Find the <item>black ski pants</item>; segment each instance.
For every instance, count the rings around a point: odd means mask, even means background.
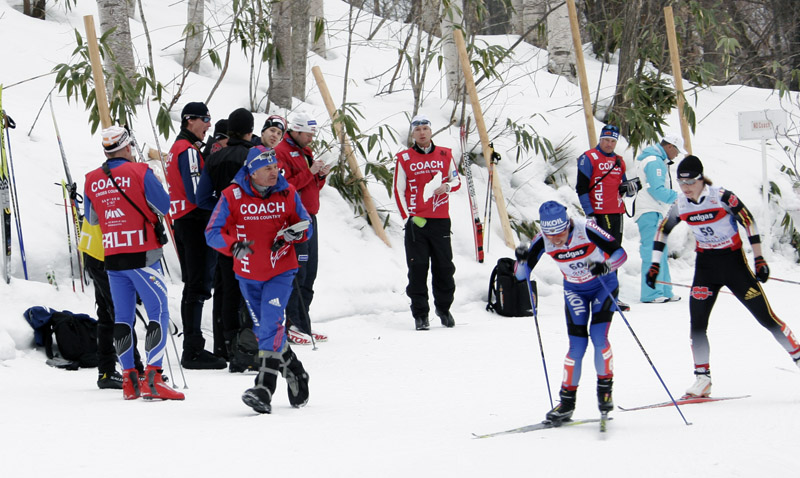
[[[429,267],[431,272],[432,291],[436,310],[443,312],[448,312],[453,302],[455,289],[454,275],[455,271],[450,237],[451,222],[449,218],[429,218],[423,227],[419,227],[410,219],[406,222],[404,243],[408,270],[408,284],[406,292],[411,301],[411,309],[413,317],[428,316],[429,312],[427,280]]]
[[[763,327],[767,329],[785,350],[795,358],[800,352],[800,346],[788,326],[775,315],[768,302],[761,285],[755,278],[747,263],[743,249],[733,250],[728,249],[697,252],[696,265],[689,304],[691,321],[690,333],[695,370],[699,372],[709,371],[709,362],[710,350],[707,332],[710,314],[722,286],[727,287]]]

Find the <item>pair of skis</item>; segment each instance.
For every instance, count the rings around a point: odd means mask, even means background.
[[[608,412],[603,412],[600,418],[570,420],[561,422],[555,422],[547,420],[534,424],[502,431],[485,434],[472,434],[476,438],[487,438],[504,435],[530,432],[532,431],[574,426],[593,423],[598,423],[601,434],[607,432],[608,421],[613,419],[608,416]],[[679,405],[698,404],[747,398],[751,395],[743,395],[739,396],[699,397],[684,396],[676,400]],[[672,401],[667,401],[628,408],[617,406],[620,411],[633,411],[668,407],[674,405]]]
[[[10,283],[10,260],[12,252],[11,225],[11,216],[12,208],[14,214],[24,276],[28,280],[27,264],[22,233],[21,220],[19,209],[19,198],[17,193],[11,151],[9,130],[17,127],[12,119],[8,117],[2,107],[2,85],[0,85],[0,208],[2,208],[2,224],[0,228],[2,232],[2,256],[3,260],[2,269],[3,278],[6,283]]]
[[[476,255],[476,259],[479,263],[483,263],[484,259],[483,238],[483,225],[480,219],[478,210],[477,201],[471,167],[472,163],[467,150],[466,141],[466,126],[462,125],[460,129],[460,139],[462,155],[462,169],[467,180],[467,186],[470,205],[473,220],[472,224]],[[489,191],[492,191],[490,186]]]

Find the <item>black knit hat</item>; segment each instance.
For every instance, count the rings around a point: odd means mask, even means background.
[[[206,117],[210,116],[208,108],[204,103],[200,102],[190,102],[185,105],[182,111],[181,116],[182,119],[186,119],[190,117]]]
[[[244,108],[239,108],[230,113],[228,120],[228,132],[231,134],[242,135],[253,132],[254,122],[254,118],[251,112]]]
[[[680,162],[677,169],[678,178],[686,179],[693,178],[698,179],[703,177],[703,166],[699,158],[693,155],[689,155]]]
[[[213,137],[218,140],[222,138],[228,138],[228,118],[222,119],[216,122]]]

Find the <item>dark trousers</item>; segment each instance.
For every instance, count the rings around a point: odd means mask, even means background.
[[[453,301],[455,289],[454,275],[455,269],[450,238],[451,233],[450,229],[451,223],[449,218],[427,219],[425,226],[421,228],[417,226],[409,218],[405,227],[405,238],[404,242],[408,271],[408,284],[406,292],[411,301],[411,310],[414,317],[427,316],[429,312],[427,280],[429,267],[432,275],[432,291],[436,310],[448,312]]]
[[[117,356],[113,343],[114,319],[114,308],[107,274],[104,268],[104,262],[84,254],[84,262],[86,270],[94,285],[98,319],[97,323],[98,373],[112,373],[116,370]],[[135,365],[138,370],[143,371],[140,355],[136,346],[136,335],[133,333],[134,339],[133,353]]]
[[[762,326],[767,329],[785,350],[795,358],[800,354],[800,345],[789,327],[776,316],[769,305],[761,285],[755,278],[746,261],[743,249],[733,251],[729,250],[701,252],[697,253],[696,266],[689,303],[690,311],[690,335],[696,372],[705,372],[709,370],[709,362],[710,350],[707,332],[710,314],[720,290],[724,286],[728,288]]]
[[[617,240],[617,246],[621,247],[623,236],[623,214],[594,214],[593,216],[598,226]]]
[[[182,280],[184,284],[181,302],[181,315],[184,337],[184,351],[198,352],[204,348],[205,341],[203,338],[201,329],[203,302],[211,297],[211,288],[213,280],[213,273],[216,260],[216,252],[206,244],[204,231],[209,219],[209,213],[195,211],[174,221],[173,229],[180,263]]]
[[[286,328],[293,324],[297,326],[302,330],[308,328],[305,332],[310,333],[310,325],[309,313],[310,305],[314,295],[313,287],[317,276],[318,268],[318,255],[319,233],[316,216],[311,214],[311,220],[313,231],[312,237],[308,241],[294,245],[295,251],[297,255],[299,268],[295,277],[296,281],[286,309]],[[307,325],[305,320],[309,321]]]

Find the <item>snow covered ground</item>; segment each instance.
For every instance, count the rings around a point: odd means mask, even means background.
[[[83,14],[96,14],[94,2],[81,2],[68,14],[58,5],[49,10],[47,23],[21,16],[19,1],[0,0],[0,41],[3,45],[3,106],[19,125],[10,135],[30,278],[24,281],[15,235],[11,285],[0,284],[0,475],[5,476],[136,476],[146,473],[177,476],[259,473],[299,476],[575,476],[590,473],[605,476],[793,476],[800,418],[800,374],[785,353],[732,296],[721,294],[712,315],[710,331],[715,396],[750,395],[747,399],[681,407],[689,427],[675,408],[614,413],[609,432],[602,436],[593,424],[478,440],[471,436],[536,423],[550,407],[533,319],[503,318],[484,311],[489,274],[497,258],[514,255],[504,246],[497,218],[493,221],[486,263],[474,261],[466,187],[451,200],[456,276],[455,328],[415,332],[406,297],[402,226],[392,200],[378,183],[369,186],[379,206],[391,212],[388,249],[332,188],[323,189],[320,217],[321,261],[312,315],[316,328],[330,336],[330,342],[295,350],[311,375],[309,406],[298,410],[290,408],[281,379],[271,415],[257,416],[239,399],[254,377],[220,371],[186,371],[186,401],[165,403],[124,402],[118,392],[97,390],[95,369],[69,372],[48,367],[21,312],[34,304],[94,314],[93,291],[72,293],[60,188],[54,186],[64,175],[48,109],[33,123],[52,85],[53,75],[31,79],[68,60],[74,46],[73,27],[83,33]],[[708,176],[737,193],[759,219],[764,217],[760,196],[761,169],[759,143],[738,141],[737,112],[779,107],[778,98],[769,91],[730,86],[698,92],[694,153],[704,160]],[[487,117],[528,121],[554,143],[570,136],[569,155],[576,157],[587,148],[576,87],[545,72],[546,53],[521,45],[503,72],[512,84],[499,90],[496,82],[487,83]],[[630,258],[621,273],[622,297],[633,305],[625,316],[672,394],[678,397],[693,380],[688,334],[688,290],[676,288],[682,302],[661,305],[639,304],[638,234],[634,221],[627,220],[624,245]],[[378,97],[375,82],[365,80],[394,63],[399,25],[388,22],[375,45],[355,48],[348,98],[365,113],[364,131],[386,122],[405,133],[412,103],[410,92]],[[667,400],[667,393],[621,317],[616,316],[610,335],[615,355],[615,402],[626,407]],[[577,206],[577,198],[570,184],[555,190],[541,185],[545,172],[539,157],[525,167],[514,162],[511,139],[494,141],[504,158],[498,171],[511,214],[531,220],[543,200],[556,199]],[[559,272],[546,258],[535,271],[541,297],[539,320],[551,389],[556,393],[567,346]],[[98,134],[91,135],[83,108],[57,94],[54,101],[64,146],[76,182],[103,161]],[[143,1],[155,48],[156,70],[163,82],[177,73],[185,4]],[[331,59],[311,56],[311,65],[320,65],[335,98],[341,97],[347,5],[331,0],[325,4],[330,30]],[[247,62],[236,56],[225,80],[209,105],[215,120],[246,104]],[[772,276],[797,281],[799,272],[789,247],[779,242],[781,209],[770,206]],[[800,334],[796,303],[798,285],[770,281],[764,286],[774,311]],[[691,284],[693,254],[690,239],[682,228],[671,236],[670,247],[680,256],[671,263],[674,282]],[[798,210],[788,178],[778,170],[787,160],[779,145],[769,142],[769,176],[782,190],[781,208]],[[450,111],[434,68],[428,86],[431,91],[422,109],[440,129]],[[592,366],[587,359],[575,418],[592,418],[597,415]],[[209,63],[190,78],[184,100],[204,100],[218,76]],[[171,271],[170,308],[177,319],[181,287],[174,250],[165,248]],[[587,58],[593,86],[604,68],[601,96],[612,92],[616,69]],[[309,102],[296,106],[326,119],[324,104],[309,79]],[[454,127],[433,138],[437,144],[458,148],[458,131]],[[145,115],[134,124],[140,141],[151,144],[150,126]],[[141,23],[131,22],[137,51],[145,52]],[[485,192],[485,170],[474,167],[480,199]],[[57,292],[44,278],[47,270],[54,269],[60,288]],[[632,153],[621,140],[617,149],[632,167]],[[170,379],[183,386],[173,353]],[[515,39],[487,37],[487,41],[509,45]],[[372,22],[365,16],[357,29],[369,31]],[[574,183],[575,164],[569,165],[566,176]],[[671,128],[678,132],[677,116],[672,115]],[[210,1],[211,9],[226,2]]]

